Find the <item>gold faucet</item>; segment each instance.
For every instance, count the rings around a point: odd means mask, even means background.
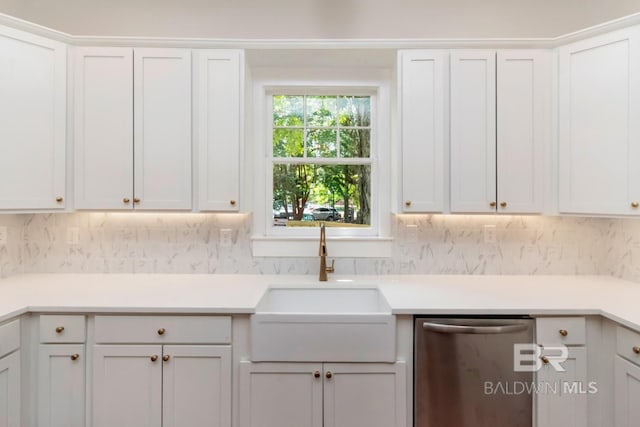
[[[321,222],[320,227],[320,244],[319,248],[320,264],[319,281],[327,281],[327,273],[334,273],[334,260],[332,260],[331,268],[326,266],[327,248],[325,228],[325,224]]]

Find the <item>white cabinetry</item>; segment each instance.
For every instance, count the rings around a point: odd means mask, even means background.
[[[640,119],[640,28],[634,27],[564,46],[559,49],[559,210],[566,213],[605,214],[637,214],[640,203]]]
[[[38,427],[81,427],[85,425],[85,316],[75,315],[41,315],[39,319],[40,327],[40,345],[38,351]]]
[[[195,54],[197,70],[196,91],[197,118],[198,176],[198,209],[204,211],[235,211],[239,209],[240,158],[243,133],[244,55],[240,50],[203,50]]]
[[[543,362],[540,369],[537,373],[537,381],[541,391],[536,394],[537,404],[537,426],[542,427],[583,427],[587,425],[588,414],[587,397],[590,389],[587,375],[586,338],[586,322],[584,318],[578,317],[569,317],[565,318],[540,318],[536,320],[537,340],[538,344],[542,346],[541,358]],[[564,360],[563,348],[569,352]],[[557,363],[562,367],[564,371],[557,369]]]
[[[400,362],[394,364],[376,363],[262,363],[242,362],[240,370],[240,427],[281,427],[285,425],[293,425],[301,427],[406,427],[406,375],[404,363]]]
[[[543,197],[544,175],[546,169],[545,154],[550,136],[549,96],[550,90],[550,64],[548,52],[533,50],[506,50],[497,52],[491,51],[451,51],[451,211],[463,213],[489,213],[497,211],[507,213],[540,213],[543,208]]]
[[[640,334],[619,326],[617,326],[616,339],[617,355],[615,356],[614,385],[614,405],[615,427],[632,427],[640,425]]]
[[[175,210],[191,208],[191,58],[189,50],[177,49],[84,48],[76,48],[75,53],[75,204],[78,209],[168,209]]]
[[[21,385],[20,362],[20,321],[18,320],[0,326],[0,427],[21,427]]]
[[[0,209],[56,209],[65,207],[65,196],[66,98],[66,48],[64,44],[9,28],[0,25],[0,153]]]
[[[93,426],[143,426],[184,427],[196,426],[231,427],[231,347],[227,345],[192,345],[204,342],[230,343],[230,317],[168,316],[96,316],[95,336],[97,344],[93,349]],[[118,329],[117,325],[128,324],[127,330]],[[141,344],[128,344],[135,340]]]
[[[402,203],[404,212],[440,212],[444,210],[445,166],[445,154],[446,108],[448,81],[448,52],[440,50],[408,50],[400,52],[398,57],[399,79],[399,111],[402,148]]]

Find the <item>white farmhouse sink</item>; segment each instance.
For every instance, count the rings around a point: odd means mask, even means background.
[[[395,319],[385,298],[376,287],[332,286],[323,285],[315,287],[306,286],[294,287],[270,287],[258,303],[255,314],[251,316],[251,352],[253,361],[379,362],[394,362],[396,357],[395,342]]]

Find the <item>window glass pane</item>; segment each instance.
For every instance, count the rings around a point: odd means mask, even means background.
[[[339,112],[338,112],[340,124],[342,126],[357,127],[369,127],[371,123],[370,118],[371,111],[370,106],[370,97],[366,96],[343,96],[339,98]]]
[[[307,101],[306,105],[307,111],[307,126],[314,127],[325,127],[336,126],[337,122],[336,118],[337,100],[335,96],[306,96]]]
[[[331,226],[346,227],[368,227],[371,223],[371,165],[294,165],[288,164],[284,165],[276,164],[273,168],[273,219],[276,226],[316,227],[320,220]]]
[[[273,131],[273,157],[303,157],[304,153],[304,141],[303,136],[304,134],[303,129],[291,129],[275,128]]]
[[[366,158],[370,157],[370,130],[366,129],[340,129],[340,156],[345,158],[356,157]]]
[[[307,131],[307,143],[308,157],[326,158],[337,157],[337,132],[333,129],[311,129]]]
[[[273,97],[273,122],[274,126],[298,126],[302,127],[304,125],[303,112],[303,96],[292,96],[278,95]]]

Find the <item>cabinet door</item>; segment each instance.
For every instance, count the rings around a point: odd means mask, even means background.
[[[133,205],[133,51],[129,48],[76,48],[74,52],[75,56],[75,132],[74,136],[75,152],[75,207],[79,209],[131,209]]]
[[[322,398],[322,363],[258,363],[242,362],[240,368],[240,427],[282,427],[286,426],[305,427],[323,427]]]
[[[640,213],[636,203],[640,202],[640,119],[640,28],[634,27],[572,44],[559,48],[559,211],[570,213],[615,214],[635,214]]]
[[[130,427],[160,427],[162,415],[162,347],[158,345],[136,346],[98,345],[93,347],[93,427],[111,427],[115,426]]]
[[[471,212],[482,213],[495,212],[496,192],[496,90],[495,51],[451,51],[451,104],[450,108],[451,140],[451,212]]]
[[[551,78],[549,52],[534,50],[504,50],[497,53],[497,204],[498,212],[511,213],[541,213],[543,209],[543,197],[544,173],[551,173],[544,155],[548,150],[550,135],[550,100]]]
[[[0,27],[0,153],[0,209],[52,209],[64,207],[65,189],[66,102],[66,48],[64,44],[5,27]]]
[[[231,346],[171,346],[167,344],[164,348],[163,365],[163,427],[198,427],[202,426],[215,427],[231,427]]]
[[[399,108],[402,149],[402,204],[404,212],[442,212],[444,207],[445,96],[447,85],[446,73],[448,60],[446,52],[438,51],[401,51],[399,55]]]
[[[198,156],[199,160],[198,181],[198,210],[225,211],[237,211],[239,207],[240,158],[242,137],[243,116],[244,56],[240,50],[206,50],[197,53],[198,75],[196,86],[198,113]]]
[[[191,209],[191,51],[186,49],[135,49],[134,82],[134,118],[135,137],[134,146],[135,171],[134,192],[136,200],[135,209]]]
[[[614,391],[615,413],[615,427],[635,427],[640,425],[640,366],[631,363],[619,356],[616,356],[615,363]]]
[[[328,363],[324,364],[324,427],[406,427],[407,406],[406,391],[406,369],[404,363],[399,362],[394,364],[374,364],[362,363],[344,364]]]
[[[20,360],[20,350],[13,353],[0,359],[0,427],[21,427],[21,403],[20,399],[21,393]]]
[[[589,385],[587,375],[586,349],[582,347],[568,347],[569,353],[568,359],[562,365],[566,372],[559,372],[550,364],[544,364],[537,373],[538,384],[540,391],[536,393],[537,401],[537,425],[541,427],[583,427],[587,425],[587,396],[589,392]]]
[[[85,399],[85,356],[84,345],[40,345],[39,350],[38,391],[38,427],[81,427],[85,425],[84,417]]]

